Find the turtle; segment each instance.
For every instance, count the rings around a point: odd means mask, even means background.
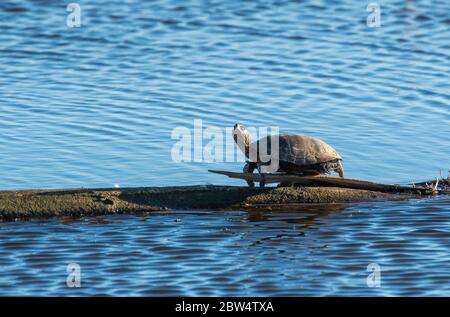
[[[323,141],[316,138],[299,134],[279,134],[274,137],[278,137],[278,161],[277,172],[289,174],[310,175],[314,175],[327,174],[334,171],[338,173],[342,179],[344,176],[344,171],[341,163],[342,157],[335,149]],[[236,122],[233,129],[233,137],[238,146],[248,159],[243,169],[243,173],[252,173],[256,168],[261,176],[260,186],[264,188],[264,174],[261,167],[265,165],[269,165],[271,161],[263,163],[259,150],[264,141],[268,149],[263,151],[273,158],[271,151],[271,141],[274,136],[268,136],[251,143],[250,135],[246,127]],[[247,180],[249,187],[254,187],[254,182]],[[250,155],[250,153],[256,153],[256,155]]]

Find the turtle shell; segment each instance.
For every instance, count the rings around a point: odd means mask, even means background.
[[[342,157],[338,154],[336,150],[326,143],[321,140],[303,135],[284,134],[279,136],[279,160],[301,166],[304,165],[313,165],[338,160],[342,160]],[[269,136],[260,139],[250,145],[250,150],[253,151],[257,149],[260,150],[266,150],[262,143],[266,142],[268,151],[267,152],[268,154],[273,155],[271,152],[271,137]],[[258,161],[261,159],[258,151]]]

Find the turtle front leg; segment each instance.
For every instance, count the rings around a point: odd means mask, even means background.
[[[253,162],[247,162],[244,166],[243,171],[244,173],[248,173],[252,174],[257,167],[257,164]],[[250,188],[254,188],[255,186],[254,182],[251,180],[246,180],[247,183]]]
[[[264,174],[261,170],[261,164],[257,164],[257,168],[260,175],[260,180],[259,184],[261,188],[264,188],[266,183],[266,181],[265,172]]]

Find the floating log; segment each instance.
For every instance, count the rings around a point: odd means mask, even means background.
[[[133,214],[147,212],[169,212],[175,210],[251,210],[255,208],[259,210],[284,209],[294,206],[309,204],[321,204],[358,202],[376,199],[398,199],[398,196],[385,193],[365,190],[330,187],[280,187],[252,188],[237,186],[210,186],[165,187],[92,189],[41,190],[0,191],[0,219],[9,220],[24,218],[58,216],[71,216],[98,215],[122,213]]]
[[[429,195],[433,193],[431,189],[426,187],[383,184],[363,180],[351,179],[323,175],[313,176],[306,176],[290,174],[283,174],[265,174],[264,179],[265,183],[290,183],[302,186],[313,186],[334,187],[365,190],[389,193],[405,193],[414,194]],[[210,172],[227,176],[233,178],[247,180],[257,182],[261,182],[261,175],[257,173],[242,173],[214,170],[208,170]]]
[[[280,187],[250,188],[246,186],[198,186],[162,187],[83,189],[38,190],[0,191],[0,220],[7,220],[37,217],[98,215],[122,213],[133,214],[147,212],[170,212],[170,210],[281,210],[288,210],[297,209],[301,206],[309,210],[317,204],[337,204],[375,200],[373,199],[390,200],[403,199],[420,195],[429,195],[435,193],[432,182],[424,182],[423,186],[419,183],[414,186],[388,185],[366,181],[325,176],[307,176],[271,174],[266,176],[265,182],[270,183],[291,182],[302,186]],[[259,174],[248,174],[220,171],[211,171],[234,178],[252,180],[257,182],[261,180]],[[448,180],[440,182],[439,193],[444,193],[448,186]],[[322,210],[330,210],[330,205]]]

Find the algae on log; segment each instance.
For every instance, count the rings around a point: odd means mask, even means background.
[[[336,203],[365,201],[377,198],[390,199],[395,199],[402,196],[373,191],[332,187],[284,187],[276,188],[272,187],[251,189],[247,187],[225,186],[188,186],[184,187],[157,187],[113,189],[85,189],[0,191],[0,219],[28,218],[34,217],[95,215],[121,213],[132,213],[178,209],[190,210],[195,209],[221,210],[232,209],[242,209],[265,206],[269,207],[274,206],[309,203]]]

